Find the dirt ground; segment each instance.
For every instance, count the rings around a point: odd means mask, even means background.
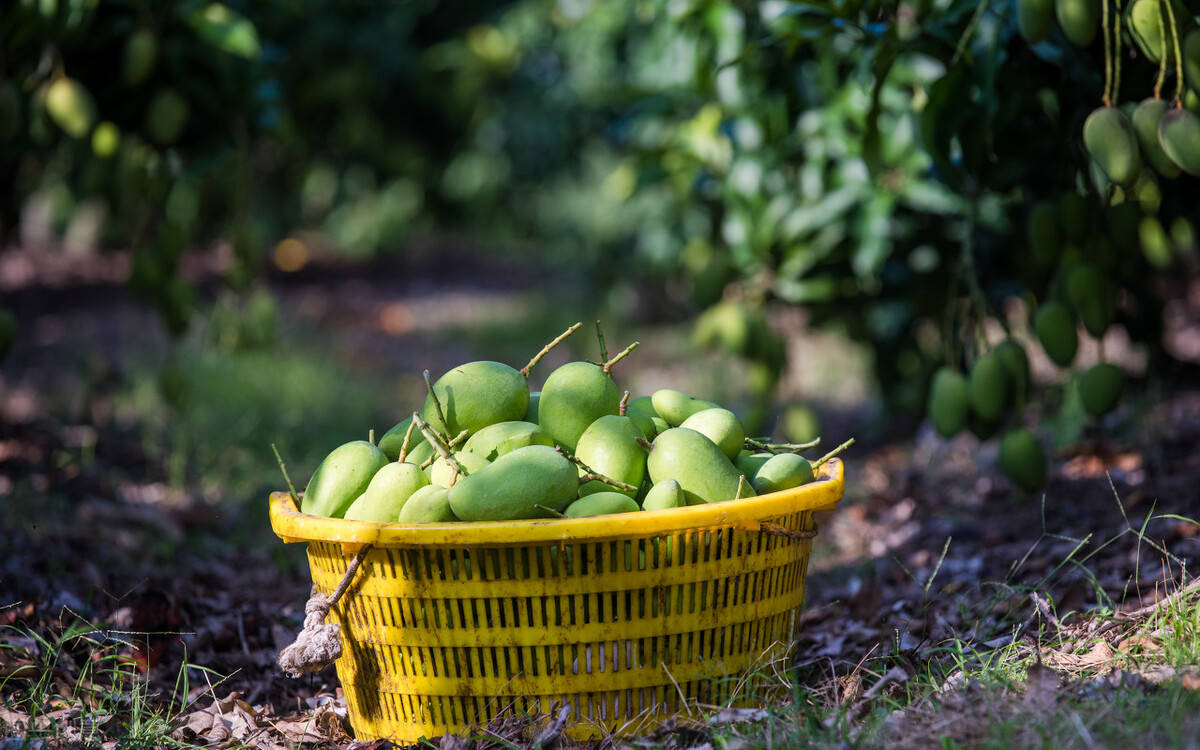
[[[299,628],[310,584],[301,549],[283,546],[269,532],[263,497],[213,499],[172,483],[169,462],[147,446],[143,429],[109,400],[130,381],[127,363],[168,346],[154,313],[122,292],[119,269],[56,266],[6,251],[0,264],[0,284],[29,334],[5,366],[0,403],[0,552],[0,725],[50,746],[126,746],[137,701],[158,706],[172,724],[156,736],[211,746],[387,747],[387,743],[353,743],[333,669],[297,681],[281,675],[274,658]],[[1108,438],[1097,428],[1053,457],[1050,482],[1034,497],[1015,490],[992,466],[995,447],[966,435],[946,443],[923,429],[869,440],[847,456],[848,494],[839,509],[819,521],[795,676],[806,702],[826,713],[842,707],[853,722],[878,709],[878,699],[912,688],[918,675],[942,677],[944,690],[956,687],[956,664],[1013,644],[1031,652],[1050,642],[1043,659],[1067,678],[1094,667],[1069,647],[1096,633],[1094,611],[1135,612],[1191,578],[1199,553],[1200,471],[1200,382],[1168,381],[1160,399],[1131,399]],[[299,281],[276,284],[286,319],[321,328],[351,369],[436,369],[467,357],[477,343],[450,345],[428,333],[438,314],[455,326],[510,313],[529,292],[516,273],[497,272],[479,289],[448,288],[438,276],[412,267],[404,277],[347,274],[334,283]],[[914,748],[938,741],[928,707],[917,705],[892,713],[879,736]],[[145,687],[120,691],[102,676],[110,659],[133,664]],[[681,728],[648,740],[665,746],[703,747],[705,735]],[[1115,649],[1132,631],[1117,618],[1108,635]],[[34,692],[44,697],[42,716],[27,712]],[[80,725],[81,704],[96,713]]]

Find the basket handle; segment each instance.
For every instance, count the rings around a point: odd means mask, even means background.
[[[340,626],[336,623],[323,623],[331,608],[337,603],[347,590],[372,545],[366,543],[358,551],[348,566],[341,581],[333,593],[327,596],[314,590],[305,606],[306,617],[302,629],[293,642],[282,650],[278,657],[278,663],[282,671],[290,677],[297,678],[308,672],[320,671],[341,656],[342,650],[340,635]]]

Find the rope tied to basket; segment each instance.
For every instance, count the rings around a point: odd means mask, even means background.
[[[342,650],[339,624],[323,622],[331,610],[345,593],[371,546],[367,544],[360,549],[349,565],[340,583],[333,593],[327,596],[316,591],[315,585],[305,607],[306,615],[302,629],[293,642],[282,650],[278,657],[278,665],[285,674],[295,679],[306,673],[320,671],[341,656]]]

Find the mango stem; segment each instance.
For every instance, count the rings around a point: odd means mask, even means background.
[[[631,353],[636,348],[640,345],[640,342],[635,341],[611,359],[605,362],[602,366],[603,372],[607,374],[611,371],[612,367]]]
[[[423,370],[423,377],[427,390],[434,405],[443,429],[448,431],[449,427],[444,414],[440,401],[436,395],[431,381],[429,369]]]
[[[607,360],[608,356],[606,342],[602,329],[600,320],[596,320],[595,325],[601,356],[600,358],[602,362]]]
[[[565,331],[554,339],[545,345],[520,371],[523,376],[528,377],[530,372],[543,357],[556,346],[582,326],[582,322],[576,322]]]
[[[627,389],[623,394],[619,403],[618,410],[618,416],[626,416],[627,409],[631,394]]]
[[[466,474],[461,465],[453,456],[449,444],[426,422],[414,411],[413,421],[434,447],[437,452],[453,469],[449,487],[453,486],[460,474]]]
[[[584,473],[580,478],[579,484],[585,484],[590,481],[598,481],[623,490],[632,492],[636,492],[638,488],[633,485],[613,479],[593,470],[578,458],[561,446],[559,446],[555,449],[566,458],[580,468]]]
[[[284,479],[289,491],[290,496],[297,508],[300,506],[300,500],[285,465],[275,444],[273,442],[271,446]]]
[[[811,464],[814,471],[831,459],[835,457],[847,449],[855,443],[855,438],[851,438],[840,445],[816,461]]]
[[[376,445],[375,438],[375,430],[371,427],[368,432],[368,442],[372,445]]]
[[[455,448],[468,437],[469,431],[464,429],[455,437],[447,442],[448,447]]]
[[[652,450],[653,445],[650,441],[643,437],[638,437],[634,439],[636,443],[643,448],[648,451]]]
[[[797,453],[810,449],[819,445],[821,441],[820,437],[805,443],[772,443],[768,442],[764,439],[759,439],[747,437],[744,442],[745,445],[755,450],[776,454],[788,452]]]
[[[746,484],[746,478],[744,474],[739,475],[739,479],[734,499],[741,499],[743,490]]]
[[[406,431],[398,458],[398,462],[404,462],[407,456],[411,437],[416,425],[415,420],[410,422],[410,424]]]
[[[534,504],[533,507],[541,509],[549,513],[554,517],[559,518],[566,518],[567,516],[561,512],[555,509],[542,505],[538,504]]]

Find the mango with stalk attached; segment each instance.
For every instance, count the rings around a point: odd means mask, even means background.
[[[453,437],[465,430],[471,435],[487,426],[501,422],[522,420],[528,410],[529,390],[525,376],[519,371],[505,364],[492,361],[474,361],[453,368],[432,383],[432,393],[427,395],[419,415],[441,434]]]
[[[577,496],[579,483],[577,466],[550,446],[532,445],[511,452],[466,477],[459,479],[449,491],[448,498],[451,509],[456,517],[464,521],[491,521],[538,518],[562,512]]]

